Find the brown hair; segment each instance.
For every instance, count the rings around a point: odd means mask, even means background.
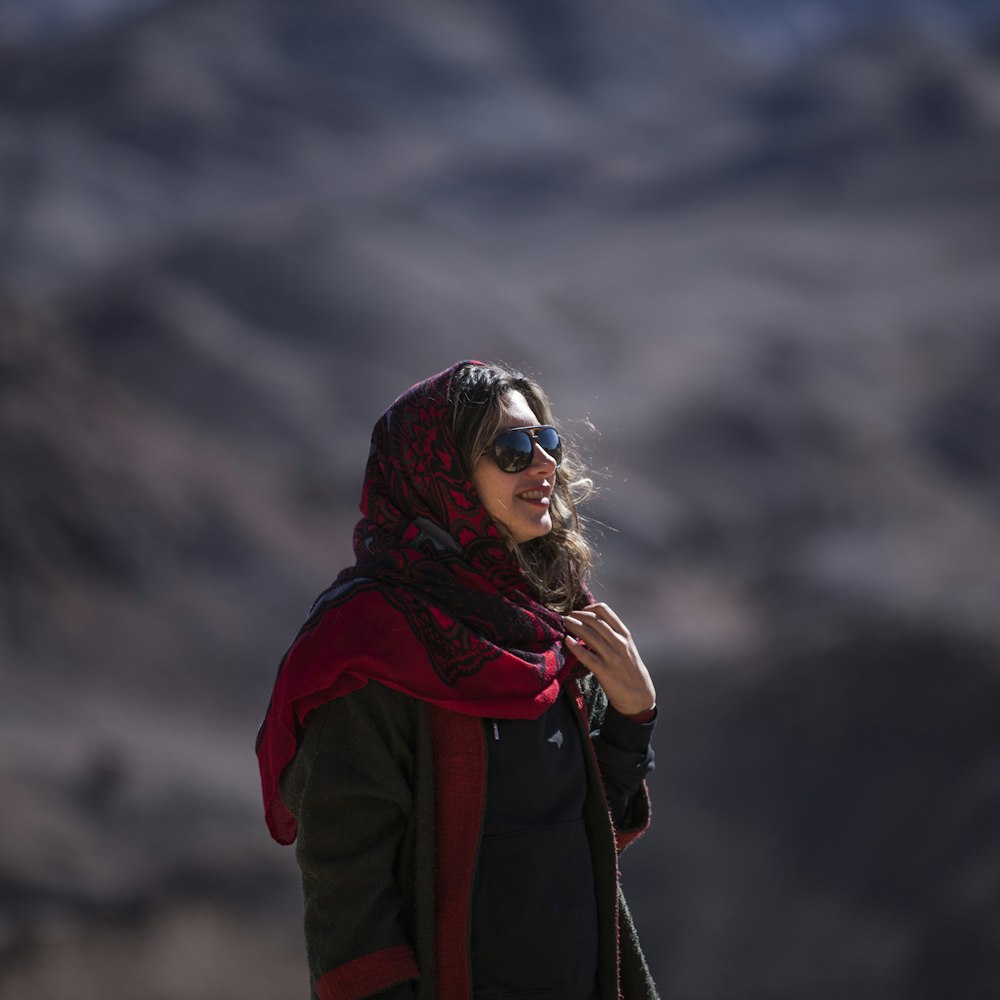
[[[592,494],[594,487],[574,449],[564,439],[562,463],[556,472],[550,508],[553,529],[543,536],[518,545],[501,524],[497,523],[542,603],[556,611],[567,612],[586,601],[584,586],[593,562],[592,549],[584,534],[576,506]],[[555,424],[548,399],[538,382],[500,361],[481,365],[471,364],[457,370],[451,384],[454,432],[466,475],[470,478],[478,460],[488,449],[502,426],[506,400],[511,391],[521,392],[538,421],[543,424]]]

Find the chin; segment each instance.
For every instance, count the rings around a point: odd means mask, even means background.
[[[552,529],[551,522],[543,525],[534,525],[519,532],[515,537],[517,544],[525,544],[543,537],[550,533]]]

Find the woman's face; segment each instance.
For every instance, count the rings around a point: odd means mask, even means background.
[[[489,453],[479,458],[472,474],[472,482],[486,510],[493,519],[503,525],[518,544],[547,534],[552,528],[549,506],[555,482],[556,462],[536,443],[531,464],[521,473],[509,473],[502,471]],[[509,428],[537,425],[538,420],[521,392],[514,391],[505,396],[505,413],[498,433]]]

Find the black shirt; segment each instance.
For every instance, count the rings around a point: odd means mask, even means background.
[[[593,1000],[599,939],[592,862],[583,817],[587,778],[581,755],[588,752],[574,706],[565,694],[537,720],[485,720],[488,755],[487,797],[472,913],[472,962],[474,993],[477,1000],[544,995],[545,1000]],[[652,765],[651,737],[653,724],[638,725],[609,709],[602,732],[592,735],[615,822],[622,823],[629,802]]]

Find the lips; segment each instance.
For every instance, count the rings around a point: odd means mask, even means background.
[[[543,488],[534,488],[517,493],[516,496],[519,499],[539,503],[548,504],[551,490]]]

